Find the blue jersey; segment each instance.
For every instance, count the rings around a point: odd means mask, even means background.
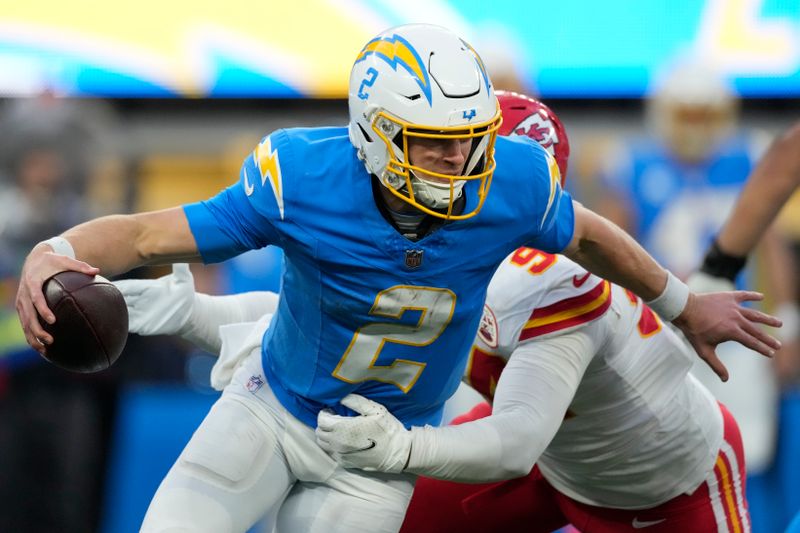
[[[754,165],[756,149],[751,139],[738,136],[725,141],[706,161],[695,164],[686,164],[676,159],[662,144],[650,139],[641,139],[631,143],[627,154],[619,159],[606,179],[619,195],[627,199],[627,206],[632,211],[634,227],[630,230],[640,243],[663,265],[681,277],[686,276],[700,264],[706,249],[728,216],[742,187]]]
[[[457,388],[481,315],[487,287],[496,268],[509,253],[523,244],[554,253],[563,249],[572,237],[574,224],[571,197],[561,189],[553,160],[539,145],[525,138],[498,138],[496,145],[497,167],[486,203],[476,217],[446,224],[415,243],[405,238],[385,220],[374,200],[371,178],[349,141],[346,128],[282,129],[265,138],[242,166],[239,182],[210,200],[183,207],[202,256],[205,262],[218,262],[247,250],[273,244],[285,250],[284,269],[279,305],[263,341],[263,370],[276,396],[287,409],[304,422],[315,427],[318,410],[327,407],[344,414],[349,412],[338,401],[353,391],[383,404],[407,426],[439,423],[443,405]],[[473,209],[477,199],[477,180],[465,184],[466,212]]]

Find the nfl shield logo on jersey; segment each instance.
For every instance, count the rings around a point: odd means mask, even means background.
[[[254,394],[260,390],[265,383],[263,377],[260,375],[252,375],[248,381],[245,386],[249,392]]]
[[[410,269],[414,269],[420,267],[422,263],[423,255],[424,250],[420,249],[406,249],[405,252],[405,266]]]

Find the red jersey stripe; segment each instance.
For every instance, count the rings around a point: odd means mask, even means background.
[[[525,340],[537,336],[582,324],[590,321],[602,315],[609,308],[611,301],[611,284],[607,281],[603,281],[588,292],[578,296],[559,301],[546,307],[535,310],[521,332],[519,340]]]

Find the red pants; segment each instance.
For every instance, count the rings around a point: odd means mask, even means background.
[[[720,405],[724,421],[724,438],[715,467],[704,482],[690,495],[682,495],[654,508],[635,511],[596,507],[578,502],[560,493],[545,480],[536,466],[527,477],[496,483],[474,485],[419,478],[401,531],[407,533],[482,532],[501,531],[505,533],[551,532],[570,523],[584,533],[668,533],[698,533],[715,532],[745,533],[751,530],[745,495],[745,467],[741,438],[737,424],[725,407]],[[453,422],[459,423],[484,417],[491,413],[488,404],[482,404]]]

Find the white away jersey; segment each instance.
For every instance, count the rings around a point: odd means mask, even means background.
[[[491,282],[480,327],[467,368],[467,379],[476,390],[491,398],[503,367],[519,344],[535,343],[602,320],[589,364],[575,392],[562,425],[537,462],[545,478],[563,494],[590,505],[628,509],[651,507],[698,487],[713,464],[722,441],[722,416],[714,399],[689,373],[695,355],[661,320],[632,293],[595,276],[563,256],[548,254],[529,248],[520,248],[505,260]]]

